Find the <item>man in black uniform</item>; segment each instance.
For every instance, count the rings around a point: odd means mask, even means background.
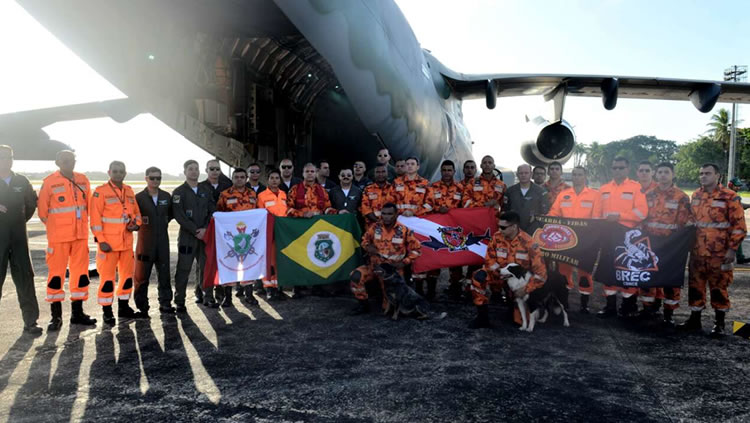
[[[6,145],[0,145],[0,299],[9,264],[11,269],[11,276],[15,285],[24,323],[24,332],[34,335],[42,334],[42,329],[38,327],[36,322],[39,316],[39,309],[34,287],[34,274],[28,246],[26,223],[33,215],[36,208],[37,196],[27,178],[12,172],[13,156],[13,151],[11,147]]]
[[[506,204],[502,207],[502,211],[515,211],[520,217],[521,221],[519,226],[521,230],[528,233],[532,222],[535,215],[543,215],[547,213],[551,206],[547,191],[542,187],[531,182],[531,177],[532,171],[531,166],[527,164],[518,166],[517,171],[518,183],[508,188],[505,195],[505,200]]]
[[[261,168],[260,164],[256,163],[252,163],[247,167],[248,177],[247,188],[252,189],[256,195],[259,194],[267,188],[260,180],[261,174]]]
[[[232,186],[232,181],[221,172],[219,161],[215,159],[207,161],[206,167],[207,179],[201,182],[200,185],[212,193],[212,197],[215,205],[218,200],[221,192]]]
[[[330,191],[329,195],[332,207],[336,209],[339,214],[350,213],[357,215],[362,198],[362,192],[357,186],[353,185],[353,173],[351,169],[342,169],[339,174],[339,178],[341,185],[334,188]]]
[[[158,290],[159,312],[173,314],[175,310],[171,305],[173,295],[171,287],[169,267],[170,253],[169,249],[168,226],[169,222],[172,218],[171,197],[169,193],[160,189],[162,174],[159,168],[151,167],[146,170],[146,188],[137,194],[136,198],[142,217],[142,225],[139,230],[136,250],[136,254],[134,295],[136,307],[146,316],[149,309],[148,298],[148,287],[152,269],[155,264],[158,276]],[[184,305],[178,308],[182,312],[186,311]]]
[[[185,182],[172,192],[172,212],[174,217],[180,225],[180,231],[178,237],[178,260],[175,278],[175,303],[178,308],[185,305],[186,290],[189,275],[193,262],[197,261],[197,278],[195,292],[196,302],[214,308],[219,307],[214,298],[213,289],[202,290],[203,275],[206,259],[203,239],[212,214],[215,209],[215,202],[211,191],[203,185],[198,185],[199,170],[198,163],[194,160],[189,160],[184,163]]]

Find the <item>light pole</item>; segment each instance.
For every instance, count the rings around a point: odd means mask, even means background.
[[[727,183],[733,180],[735,175],[735,162],[736,140],[736,124],[737,104],[732,102],[732,111],[730,133],[729,155],[727,173]],[[740,82],[745,80],[748,69],[748,66],[739,66],[735,65],[724,70],[724,81]]]

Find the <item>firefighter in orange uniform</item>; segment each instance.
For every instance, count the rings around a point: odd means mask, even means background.
[[[718,166],[714,164],[704,164],[700,170],[700,178],[701,188],[693,193],[691,207],[697,228],[696,241],[690,255],[689,272],[689,292],[688,299],[691,310],[691,317],[679,326],[680,330],[693,331],[702,331],[701,312],[705,308],[707,283],[711,294],[711,305],[715,312],[715,322],[711,333],[711,337],[722,337],[725,329],[725,315],[730,307],[728,288],[733,280],[733,267],[737,250],[745,238],[747,230],[740,197],[733,191],[722,187],[719,183],[720,174]]]
[[[612,170],[613,180],[600,188],[602,204],[602,216],[609,221],[617,222],[631,229],[637,226],[648,216],[648,208],[644,194],[640,191],[641,187],[639,183],[628,178],[629,170],[629,161],[623,157],[614,157],[612,164]],[[604,294],[607,301],[605,307],[597,313],[599,317],[609,317],[617,315],[617,291],[621,292],[623,299],[620,313],[626,317],[634,317],[637,313],[637,298],[638,288],[632,287],[625,288],[604,285]]]
[[[667,236],[693,222],[692,214],[690,208],[690,201],[687,195],[673,184],[674,169],[671,163],[664,162],[657,165],[656,176],[658,183],[656,187],[647,191],[646,196],[648,207],[648,215],[643,224],[644,232],[650,234],[661,236]],[[680,295],[680,288],[667,288],[661,288],[639,289],[639,297],[644,305],[640,315],[645,318],[651,318],[657,313],[663,300],[664,304],[664,324],[674,328],[673,312],[679,307]],[[639,173],[644,165],[642,163],[639,167]]]
[[[452,209],[459,208],[462,203],[462,195],[463,187],[454,180],[455,172],[455,163],[449,160],[444,160],[441,165],[441,180],[433,183],[430,188],[428,195],[428,201],[432,207],[433,211],[437,213],[447,213]],[[449,286],[447,293],[455,298],[460,297],[461,293],[460,281],[462,277],[462,266],[449,268],[450,273]],[[440,272],[440,270],[435,270],[427,273],[427,299],[432,300],[435,296],[435,290]]]
[[[387,169],[385,165],[379,165],[374,168],[373,172],[374,182],[366,186],[363,192],[362,201],[360,205],[360,214],[364,217],[366,224],[366,230],[368,229],[380,220],[380,213],[384,204],[394,201],[393,194],[393,185],[387,181]]]
[[[399,214],[406,217],[419,216],[432,212],[433,208],[429,201],[429,182],[417,174],[420,167],[418,158],[414,157],[410,157],[405,160],[406,166],[406,173],[394,180],[394,199],[399,211]],[[406,280],[413,279],[415,284],[415,290],[419,295],[424,295],[424,282],[427,278],[427,273],[412,274],[410,267],[406,271]]]
[[[490,207],[495,209],[499,212],[503,206],[506,187],[503,181],[496,177],[494,171],[495,167],[494,160],[491,156],[485,156],[481,162],[482,173],[478,176],[464,183],[462,198],[464,208],[483,207]]]
[[[488,245],[484,266],[473,274],[471,285],[473,301],[477,308],[477,316],[469,325],[471,329],[492,327],[489,320],[488,310],[490,297],[492,292],[498,292],[506,286],[505,282],[499,273],[500,269],[511,263],[517,263],[532,273],[533,275],[526,287],[526,292],[531,292],[545,284],[547,273],[540,248],[533,241],[530,235],[520,230],[520,216],[515,212],[503,212],[500,217],[499,224],[499,230],[493,236]]]
[[[573,187],[561,191],[557,197],[549,212],[549,216],[584,219],[601,219],[601,197],[599,191],[586,186],[586,169],[578,165],[572,171],[572,177]],[[588,304],[589,297],[593,292],[593,278],[590,273],[565,263],[558,263],[558,271],[567,278],[569,290],[573,288],[574,281],[578,281],[578,290],[580,294],[580,312],[589,313]]]
[[[350,281],[351,290],[359,303],[352,313],[356,315],[366,313],[370,310],[366,288],[366,283],[376,277],[374,269],[377,265],[385,263],[393,265],[403,277],[403,270],[421,255],[421,245],[412,232],[405,226],[397,222],[397,206],[393,203],[386,203],[381,209],[381,219],[369,228],[363,236],[361,244],[362,250],[369,255],[369,264],[357,267],[351,274]],[[382,280],[378,278],[385,303],[385,294]]]
[[[148,317],[135,312],[128,304],[133,288],[134,265],[133,242],[133,232],[138,230],[141,224],[141,216],[132,188],[123,183],[126,173],[125,164],[119,161],[114,161],[110,164],[108,173],[111,180],[95,189],[90,205],[90,226],[98,245],[96,261],[100,282],[96,300],[103,308],[103,322],[113,327],[116,321],[111,308],[115,294],[118,299],[118,318],[133,318]],[[115,275],[119,273],[119,281],[115,287]]]
[[[235,168],[232,174],[232,180],[233,186],[221,192],[215,209],[219,212],[228,212],[249,210],[257,208],[257,197],[255,191],[251,188],[247,188],[248,175],[246,170],[242,168]],[[232,286],[224,286],[224,295],[220,305],[222,308],[233,307],[232,298]],[[254,297],[252,289],[246,289],[244,293],[244,300],[247,304],[254,305],[258,305],[258,301]],[[240,283],[243,285],[249,285],[253,282],[248,281]]]
[[[641,192],[645,194],[656,188],[658,184],[654,179],[654,174],[653,165],[648,161],[641,161],[638,165],[637,174],[637,178],[639,183],[641,187]]]
[[[296,185],[292,186],[287,194],[287,215],[293,217],[302,217],[309,218],[317,215],[328,214],[335,212],[331,205],[328,195],[324,188],[316,182],[316,175],[317,169],[315,165],[311,163],[306,163],[303,169],[303,182]]]
[[[571,188],[571,186],[563,181],[562,176],[562,163],[554,161],[548,165],[547,170],[549,177],[548,181],[542,185],[548,192],[549,204],[553,204],[561,191]]]
[[[55,162],[60,170],[45,178],[39,195],[38,206],[38,215],[47,228],[48,247],[46,257],[48,268],[47,295],[45,300],[51,304],[51,320],[47,329],[52,331],[59,330],[62,324],[62,302],[65,296],[64,285],[66,270],[70,267],[70,277],[69,282],[72,314],[70,320],[71,324],[95,325],[96,321],[83,312],[83,302],[87,300],[90,281],[88,275],[89,258],[88,237],[88,203],[90,196],[90,183],[85,175],[73,171],[76,161],[73,151],[64,150],[57,153]]]
[[[271,170],[268,174],[267,189],[258,194],[258,208],[266,208],[268,212],[278,217],[283,217],[287,215],[287,197],[285,192],[280,189],[281,179],[281,173],[277,170]],[[276,267],[275,256],[272,257],[271,273],[262,279],[263,288],[266,290],[267,300],[280,300],[280,293],[278,289],[278,280],[276,274]],[[271,249],[271,254],[275,254],[275,245]]]

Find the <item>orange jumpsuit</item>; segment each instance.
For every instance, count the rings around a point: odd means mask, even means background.
[[[278,193],[275,193],[269,189],[266,189],[258,194],[257,197],[258,202],[257,205],[258,208],[266,208],[268,212],[278,217],[282,217],[287,215],[287,196],[285,192],[279,189]]]
[[[331,205],[328,195],[324,188],[319,183],[313,182],[310,186],[305,182],[294,185],[287,194],[287,216],[296,217],[303,217],[304,213],[308,212],[312,212],[317,215],[322,214],[329,214],[335,212]]]
[[[559,192],[549,212],[549,216],[586,219],[600,219],[602,211],[601,208],[601,196],[599,191],[585,186],[582,191],[577,194],[574,188],[565,189]],[[578,290],[581,294],[590,295],[593,291],[593,278],[590,273],[565,263],[558,263],[558,271],[567,278],[569,290],[573,288],[575,279],[578,281]]]
[[[372,213],[379,219],[382,206],[389,202],[395,202],[393,187],[391,183],[385,182],[382,187],[377,183],[373,183],[365,187],[363,192],[362,199],[360,206],[360,212],[365,218],[367,229],[376,223],[372,221],[366,216]]]
[[[99,305],[106,306],[112,306],[115,290],[115,275],[119,272],[119,279],[116,290],[116,294],[119,300],[129,300],[133,287],[134,256],[133,251],[133,233],[126,228],[129,222],[133,222],[140,226],[142,222],[139,208],[131,187],[123,183],[122,189],[109,182],[96,188],[91,199],[90,208],[90,221],[91,229],[99,245],[96,260],[100,281],[97,297]],[[101,245],[105,241],[111,248],[111,252],[102,252]]]
[[[38,216],[45,223],[48,242],[46,257],[48,270],[46,302],[61,302],[65,299],[64,285],[66,270],[70,266],[69,288],[71,300],[87,301],[90,281],[88,275],[89,258],[88,237],[88,204],[90,197],[90,182],[84,174],[73,172],[73,178],[69,179],[58,171],[45,178],[38,198]]]
[[[224,212],[241,211],[255,209],[257,206],[257,197],[255,191],[247,188],[241,192],[233,187],[231,187],[221,192],[217,204],[216,210],[220,212]]]
[[[657,188],[658,186],[658,184],[654,181],[653,181],[645,188],[641,187],[640,191],[645,194]]]
[[[737,250],[745,238],[747,230],[740,197],[733,191],[719,186],[713,192],[707,192],[702,188],[694,192],[692,196],[691,206],[697,229],[696,240],[690,257],[689,270],[689,304],[692,311],[699,311],[705,308],[707,282],[711,292],[711,305],[714,310],[727,311],[730,307],[728,287],[733,282],[733,264],[723,264],[722,262],[728,249]]]
[[[545,283],[547,276],[547,271],[542,258],[542,253],[539,247],[533,241],[530,235],[522,231],[512,240],[506,239],[500,230],[494,234],[487,247],[487,251],[483,268],[475,272],[472,277],[472,295],[474,304],[479,306],[488,304],[492,291],[498,292],[506,282],[500,278],[499,270],[509,264],[515,263],[532,272],[533,276],[526,287],[526,291],[530,292],[540,287]]]
[[[506,186],[503,181],[496,177],[486,178],[480,175],[463,184],[463,190],[462,199],[464,208],[483,207],[486,202],[494,200],[498,201],[495,207],[499,213],[502,207],[506,190]]]
[[[266,208],[268,212],[278,217],[282,217],[287,215],[287,196],[285,192],[280,189],[275,193],[269,188],[258,194],[258,208]],[[273,245],[270,252],[271,268],[271,273],[263,278],[263,288],[278,288],[278,281],[276,272],[275,245],[275,241],[273,241]]]
[[[368,300],[365,284],[375,276],[374,267],[383,263],[393,264],[402,263],[408,266],[421,255],[421,245],[411,230],[397,222],[390,228],[386,227],[382,222],[377,222],[366,231],[362,239],[361,246],[364,252],[371,244],[377,248],[378,255],[370,255],[369,264],[357,267],[351,274],[351,291],[358,300]],[[378,278],[381,288],[384,288],[382,279]],[[403,269],[399,269],[399,273],[403,275]]]
[[[420,216],[433,211],[432,206],[429,202],[429,183],[426,179],[416,175],[413,180],[409,180],[407,174],[395,179],[393,183],[393,198],[400,214],[408,210],[413,212],[415,216]]]
[[[558,184],[553,187],[550,183],[550,181],[548,181],[543,184],[543,188],[547,190],[550,203],[553,204],[560,193],[564,190],[571,188],[571,185],[568,184],[561,180]]]
[[[673,186],[663,192],[658,186],[654,188],[649,187],[646,194],[648,209],[648,215],[643,223],[644,231],[649,234],[668,236],[678,229],[682,228],[693,221],[688,195],[673,185]],[[645,307],[650,305],[657,299],[663,299],[665,309],[674,310],[679,307],[680,295],[680,288],[650,288],[639,290],[639,296]]]
[[[626,178],[620,185],[613,181],[602,186],[600,189],[602,205],[602,217],[605,218],[611,214],[619,214],[618,223],[630,228],[633,228],[639,225],[641,221],[645,219],[648,214],[648,208],[645,195],[640,191],[641,187],[639,183],[630,179]],[[615,295],[619,290],[624,298],[628,298],[638,293],[638,288],[634,287],[618,287],[604,285],[604,296]]]

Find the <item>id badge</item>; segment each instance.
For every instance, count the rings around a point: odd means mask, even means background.
[[[76,217],[77,219],[81,219],[82,218],[82,214],[80,208],[76,208]]]
[[[126,214],[123,214],[123,220],[125,224],[129,223],[131,219],[129,218],[131,217]]]

